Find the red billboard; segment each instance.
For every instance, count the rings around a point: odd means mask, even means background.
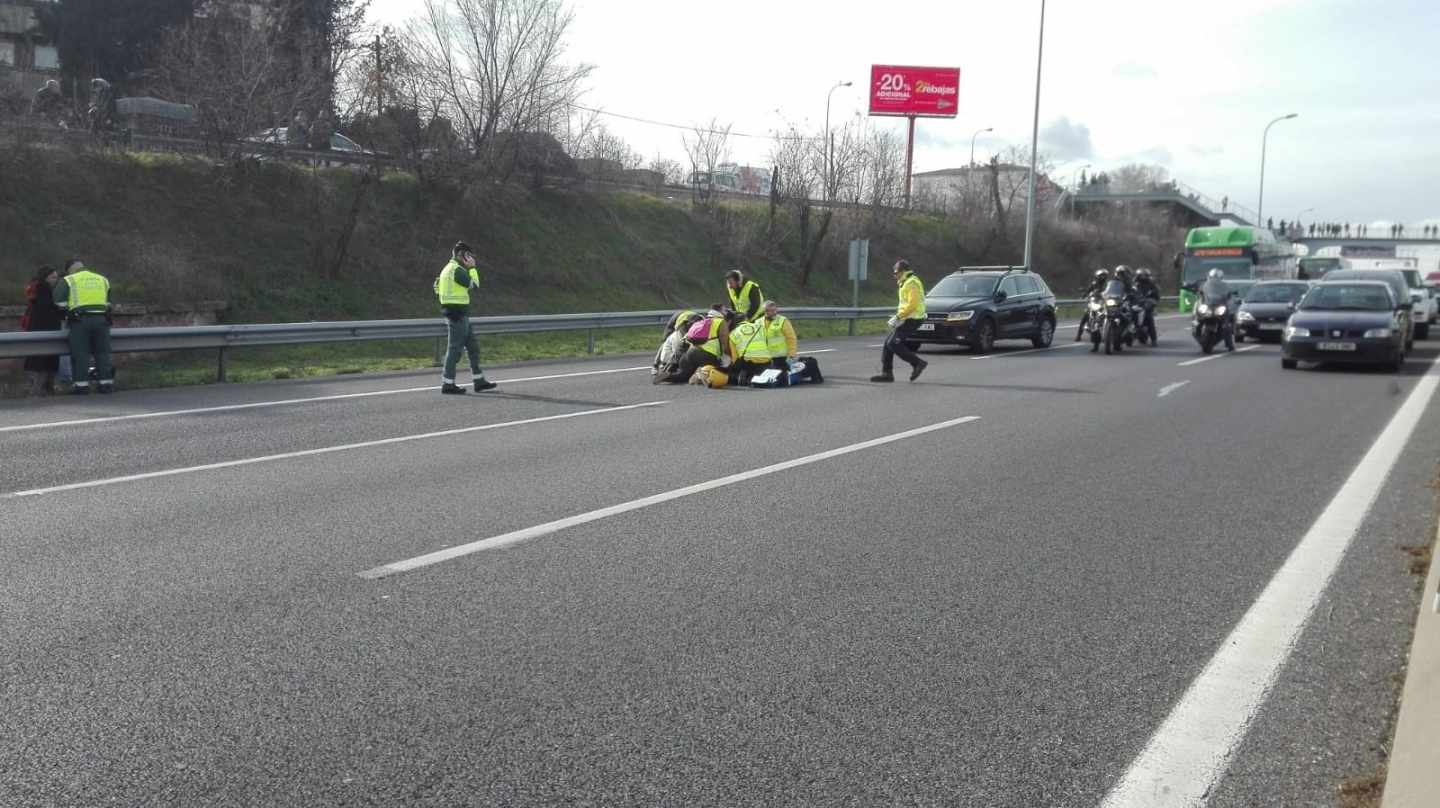
[[[877,116],[956,117],[958,110],[959,68],[949,68],[879,65],[872,65],[869,115]]]

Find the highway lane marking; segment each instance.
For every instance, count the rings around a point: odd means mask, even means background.
[[[1166,397],[1177,390],[1190,383],[1190,380],[1185,380],[1162,387],[1157,397],[1162,398]]]
[[[1440,384],[1439,359],[1432,364],[1330,502],[1166,718],[1102,804],[1102,808],[1187,808],[1206,804],[1209,793],[1226,769],[1341,561]]]
[[[480,552],[509,546],[603,519],[819,462],[979,420],[979,416],[966,416],[845,446],[645,497],[465,544],[446,548],[412,558],[394,562],[356,573],[362,578],[376,579],[425,567]]]
[[[197,408],[142,413],[0,427],[0,433],[27,431],[33,430],[155,418],[237,411],[261,408],[331,401],[336,401],[411,393],[436,391],[439,386],[432,384],[427,386],[312,397],[277,400]],[[548,375],[510,379],[495,379],[498,384],[511,384],[649,370],[650,366],[644,366]]]
[[[570,413],[489,424],[297,451],[229,461],[137,474],[0,494],[0,499],[22,498],[125,483],[257,464],[409,442],[428,439],[453,436],[556,421],[662,406],[670,402],[660,401],[587,410]]]
[[[1210,361],[1224,358],[1230,354],[1229,352],[1210,355],[1176,364],[1179,367],[1187,367]],[[1233,353],[1240,353],[1257,350],[1264,346],[1258,345],[1254,345],[1237,348]]]

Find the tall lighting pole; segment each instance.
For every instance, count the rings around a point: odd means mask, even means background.
[[[977,130],[972,137],[970,153],[970,159],[969,164],[971,167],[975,166],[975,161],[974,157],[975,153],[975,145],[978,134],[993,132],[993,127],[989,127],[983,129]]]
[[[853,81],[841,81],[832,86],[827,94],[825,125],[826,171],[826,202],[833,202],[833,144],[830,129],[830,115],[831,99],[835,90],[844,87],[852,87]]]
[[[1298,113],[1292,113],[1275,118],[1265,128],[1262,137],[1262,158],[1259,189],[1259,200],[1257,208],[1257,218],[1256,227],[1264,226],[1263,208],[1266,153],[1268,146],[1268,132],[1277,122],[1298,118]]]
[[[1031,163],[1028,184],[1026,227],[1024,247],[1024,269],[1032,269],[1031,265],[1036,187],[1036,175],[1038,140],[1038,127],[1043,56],[1045,0],[1041,0],[1040,12],[1039,41],[1037,49],[1037,60],[1035,104],[1032,133]]]

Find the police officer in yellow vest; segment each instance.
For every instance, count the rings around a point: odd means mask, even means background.
[[[770,368],[773,356],[770,349],[765,329],[759,323],[749,322],[740,322],[733,327],[730,332],[731,355],[734,360],[729,370],[730,383],[737,385],[748,385],[752,378]]]
[[[69,329],[68,335],[74,378],[72,393],[76,395],[88,395],[90,384],[89,373],[93,356],[100,394],[110,394],[113,390],[113,369],[111,359],[111,344],[110,283],[106,278],[90,270],[79,259],[68,259],[65,264],[67,276],[59,281],[54,291],[54,298],[58,307],[65,311]]]
[[[731,308],[738,313],[743,321],[753,321],[759,319],[763,313],[763,295],[758,285],[755,281],[747,279],[739,270],[730,270],[725,276]]]
[[[486,379],[480,366],[477,340],[471,331],[470,322],[471,291],[479,288],[479,278],[473,251],[464,241],[456,243],[452,251],[452,259],[441,271],[434,284],[442,312],[448,323],[448,344],[442,375],[442,394],[463,394],[467,391],[455,383],[456,368],[462,350],[468,354],[473,380],[473,388],[477,393],[497,388],[496,384]]]
[[[764,302],[762,319],[757,322],[765,335],[769,352],[772,359],[772,367],[782,372],[781,386],[789,386],[792,373],[798,373],[798,380],[819,383],[824,381],[817,361],[812,357],[798,357],[798,338],[791,322],[778,312],[776,301],[768,300]]]
[[[892,270],[899,290],[899,303],[896,315],[888,320],[891,331],[883,348],[881,373],[871,377],[870,382],[890,383],[894,381],[893,369],[894,357],[898,356],[912,366],[910,381],[915,382],[928,365],[906,345],[906,341],[918,330],[926,316],[924,283],[911,271],[909,263],[903,259],[896,262]]]

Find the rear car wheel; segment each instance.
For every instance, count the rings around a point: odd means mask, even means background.
[[[1037,334],[1032,339],[1032,343],[1035,348],[1040,349],[1047,348],[1052,344],[1055,330],[1055,322],[1051,319],[1046,317],[1041,319]]]
[[[987,317],[980,321],[975,334],[970,343],[974,352],[978,354],[987,354],[993,349],[995,340],[995,325],[993,320]]]

